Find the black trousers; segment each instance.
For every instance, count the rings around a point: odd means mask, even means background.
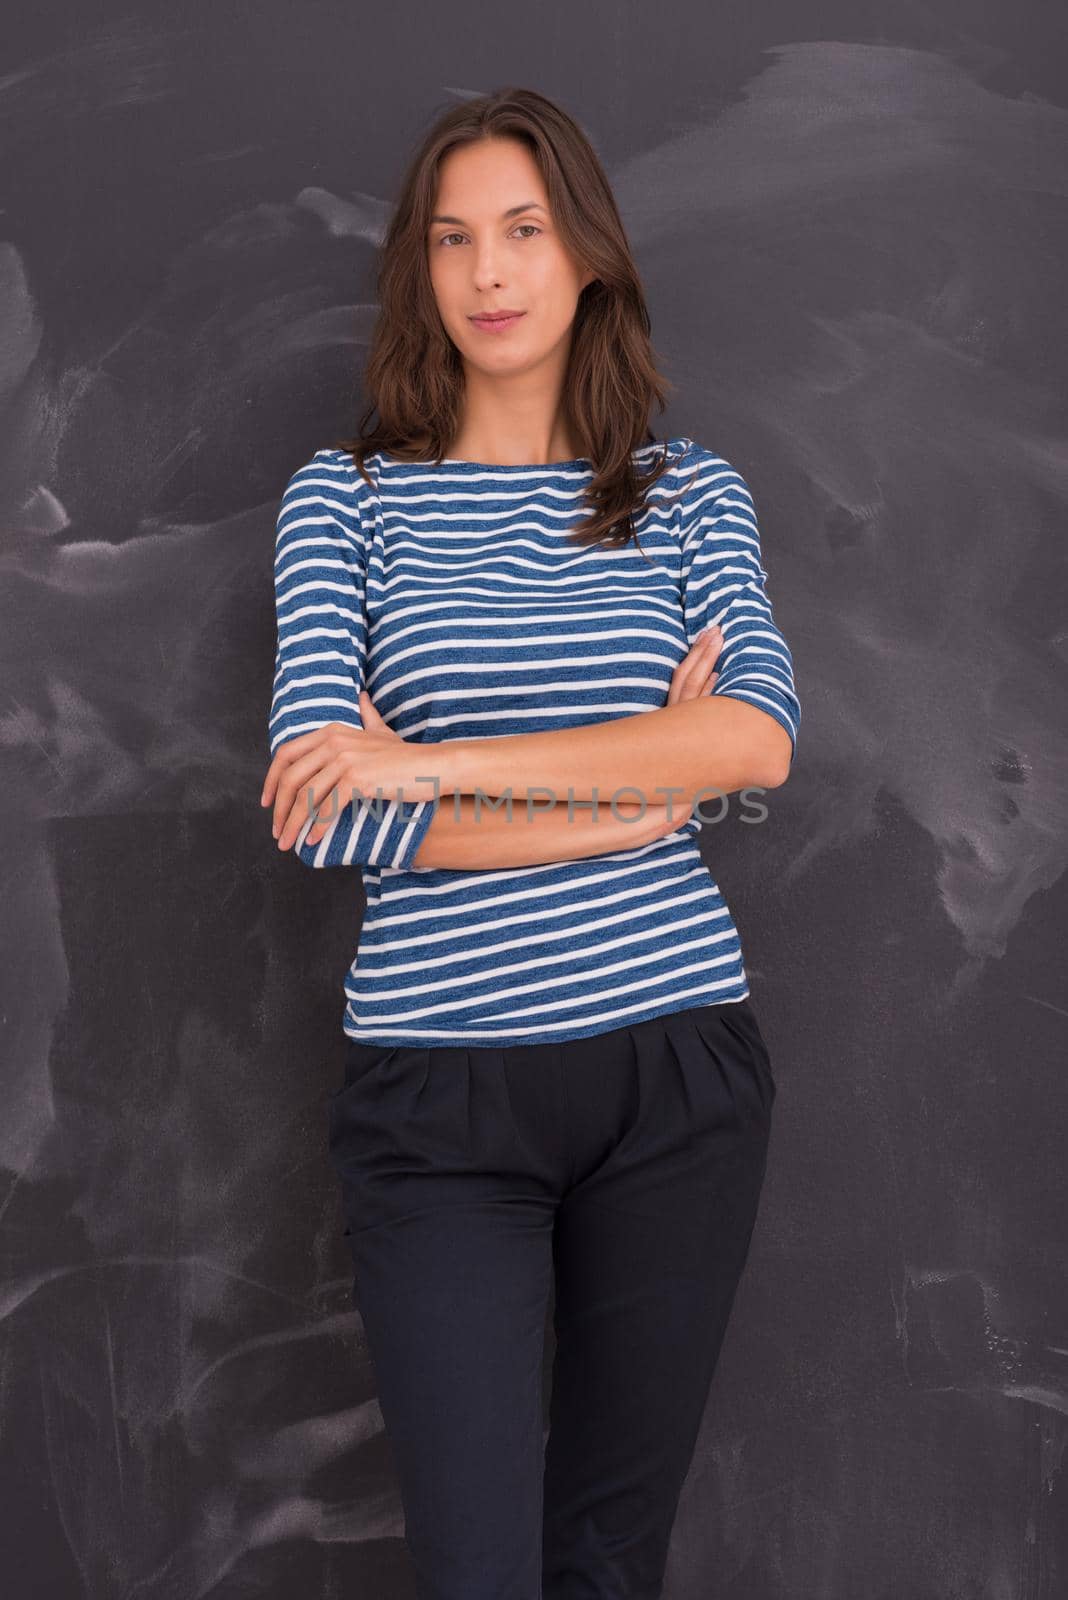
[[[661,1595],[671,1529],[759,1206],[775,1088],[769,1057],[749,999],[674,1013],[584,1039],[506,1047],[392,1047],[346,1042],[345,1082],[331,1103],[329,1148],[340,1183],[354,1270],[353,1299],[362,1316],[405,1513],[405,1535],[420,1600],[649,1600]],[[553,1285],[555,1348],[547,1442],[543,1446],[542,1343]]]

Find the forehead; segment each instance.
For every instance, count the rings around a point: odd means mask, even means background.
[[[449,152],[439,164],[436,192],[432,209],[432,220],[501,222],[524,210],[539,208],[548,214],[548,195],[538,166],[529,151],[515,140],[493,139],[461,146]]]

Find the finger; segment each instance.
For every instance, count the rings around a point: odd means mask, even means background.
[[[316,845],[332,828],[343,810],[356,799],[350,760],[343,757],[332,767],[323,770],[316,783],[316,793],[322,793],[322,798],[317,802],[316,809],[322,813],[321,817],[314,821],[303,841],[305,845]]]
[[[367,690],[363,688],[360,692],[359,698],[361,715],[366,726],[370,720],[382,728],[387,726],[375,707]]]
[[[339,753],[331,737],[324,738],[324,730],[319,730],[318,741],[301,757],[291,759],[285,767],[276,786],[272,830],[274,837],[280,842],[284,827],[295,809],[300,809],[302,792],[312,784],[316,795],[323,793],[321,776],[326,768],[339,759]],[[307,815],[306,804],[303,814]]]
[[[316,846],[333,826],[346,802],[340,788],[336,785],[315,800],[310,809],[307,805],[297,808],[297,831],[294,842],[299,839],[303,826],[314,808],[315,819],[302,840],[305,846]]]
[[[679,701],[697,697],[706,692],[707,679],[710,668],[717,659],[722,645],[722,635],[716,630],[708,630],[701,635],[675,670],[669,690],[667,704],[674,704]]]
[[[346,790],[345,783],[349,770],[347,761],[341,758],[321,769],[310,783],[302,788],[284,824],[278,839],[278,849],[288,850],[297,840],[308,821],[312,819],[310,828],[302,842],[308,845],[315,845],[332,826],[351,796]]]
[[[283,744],[276,753],[271,762],[265,775],[260,800],[261,807],[273,804],[277,784],[286,764],[284,760],[287,746]]]
[[[315,729],[287,740],[276,751],[267,771],[261,796],[261,805],[273,804],[279,781],[291,765],[300,759],[322,739],[323,735],[332,731],[337,724],[330,723],[320,729]]]
[[[290,750],[275,787],[272,831],[275,838],[280,838],[284,824],[297,803],[300,791],[306,788],[327,765],[351,752],[347,746],[343,751],[337,740],[337,733],[354,731],[349,724],[334,723],[316,731],[310,736],[312,741],[301,750]]]
[[[299,839],[302,845],[316,845],[334,825],[352,795],[345,782],[349,769],[343,761],[321,769],[311,784],[302,789],[284,826],[278,842],[280,849],[292,848]]]
[[[697,639],[680,665],[686,673],[697,675],[703,678],[717,659],[723,643],[722,634],[716,626],[704,631]]]
[[[713,625],[703,631],[694,647],[695,652],[700,652],[700,660],[715,660],[723,644],[723,637],[722,632],[718,625]]]

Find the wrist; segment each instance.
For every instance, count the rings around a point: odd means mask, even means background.
[[[426,764],[428,775],[436,780],[437,793],[441,798],[473,791],[473,786],[468,782],[470,761],[469,748],[471,741],[461,739],[444,741],[424,748],[433,752],[433,757],[428,757]]]

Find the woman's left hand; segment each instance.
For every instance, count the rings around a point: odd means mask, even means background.
[[[426,776],[428,746],[407,740],[390,728],[377,712],[366,689],[360,692],[361,729],[335,722],[285,742],[277,750],[266,775],[260,805],[274,807],[273,832],[281,851],[292,847],[313,809],[324,812],[309,829],[304,844],[316,845],[356,793],[371,801],[381,789],[383,807],[392,797],[412,801],[437,798],[442,792],[441,758],[444,746],[434,745],[438,784]]]
[[[714,667],[723,647],[722,632],[718,625],[712,625],[704,630],[675,669],[665,703],[669,706],[713,693],[718,674]]]

